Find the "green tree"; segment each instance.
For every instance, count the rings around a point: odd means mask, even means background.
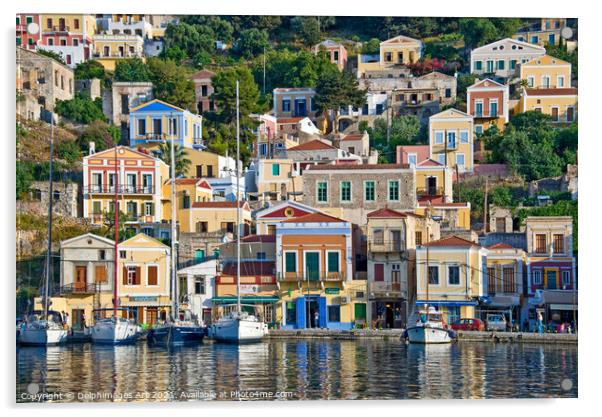
[[[30,190],[33,180],[34,180],[30,165],[26,164],[19,160],[16,160],[16,199],[18,200],[24,197]]]
[[[298,16],[291,19],[291,26],[294,32],[303,43],[308,46],[314,45],[320,41],[320,26],[316,17],[310,16]]]
[[[471,49],[501,39],[512,36],[518,30],[520,23],[520,19],[498,18],[463,18],[459,20],[459,31],[463,34],[466,48]]]
[[[362,45],[362,48],[361,53],[367,55],[375,55],[380,53],[380,39],[376,38],[372,38],[367,42]]]
[[[160,56],[165,59],[174,61],[178,64],[180,64],[184,61],[188,59],[187,53],[178,46],[174,46],[167,49],[164,49]]]
[[[316,88],[315,103],[325,116],[329,112],[334,113],[334,131],[338,130],[336,124],[338,113],[340,108],[346,106],[362,107],[366,100],[366,90],[360,89],[356,78],[351,72],[341,72],[336,71],[325,74],[319,79]]]
[[[76,163],[80,161],[82,157],[82,153],[80,147],[76,141],[68,140],[63,140],[56,144],[56,153],[57,157],[66,161],[71,167],[75,167]]]
[[[498,186],[491,189],[490,201],[492,205],[503,207],[507,207],[512,206],[512,194],[509,187],[502,186]]]
[[[151,74],[147,65],[139,58],[133,58],[120,60],[116,65],[113,77],[115,81],[134,82],[147,82],[151,80]]]
[[[105,121],[106,119],[102,109],[102,99],[98,97],[94,100],[91,99],[89,95],[82,93],[76,93],[74,98],[70,100],[58,100],[55,107],[55,112],[60,115],[75,122],[87,124],[97,120]]]
[[[40,55],[42,55],[51,58],[60,63],[64,65],[66,65],[62,55],[63,54],[52,51],[42,49],[38,49],[36,52]]]
[[[80,147],[84,152],[88,151],[90,142],[94,142],[96,152],[111,148],[119,142],[120,136],[119,129],[114,126],[110,125],[103,121],[94,121],[87,126],[77,141]]]
[[[185,148],[178,145],[174,144],[174,156],[176,176],[177,177],[185,176],[188,171],[192,162],[187,156]],[[161,161],[162,160],[169,166],[171,166],[171,147],[170,143],[161,143],[159,147]],[[171,174],[171,167],[170,169],[170,176]]]
[[[171,60],[164,60],[157,58],[149,58],[147,62],[148,69],[150,73],[150,80],[153,84],[153,92],[155,97],[166,102],[194,112],[196,112],[196,100],[194,88],[194,84],[190,79],[191,71],[185,67],[179,65],[175,62]]]
[[[240,36],[237,40],[235,46],[235,51],[240,55],[246,59],[250,59],[260,54],[268,45],[268,36],[267,32],[252,28],[241,32]]]
[[[74,71],[74,75],[75,79],[80,80],[91,79],[95,78],[103,80],[105,79],[105,70],[103,66],[100,62],[93,60],[89,60],[77,64]]]

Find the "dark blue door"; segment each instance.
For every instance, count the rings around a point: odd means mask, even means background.
[[[319,297],[318,299],[319,315],[319,327],[322,328],[326,328],[327,326],[327,313],[326,298],[324,297]]]
[[[298,297],[295,302],[296,302],[296,328],[301,329],[307,328],[306,327],[306,308],[305,297]]]

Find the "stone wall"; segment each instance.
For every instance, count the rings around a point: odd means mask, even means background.
[[[70,217],[74,218],[82,216],[82,206],[79,191],[79,184],[72,182],[53,182],[53,189],[54,198],[53,203],[53,214],[64,217]],[[17,201],[17,213],[22,213],[26,212],[42,216],[46,216],[48,212],[49,196],[49,182],[36,181],[32,184],[30,193],[27,199]]]

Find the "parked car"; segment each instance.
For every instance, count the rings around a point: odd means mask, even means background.
[[[493,314],[488,314],[486,320],[486,327],[487,331],[507,331],[507,321],[504,314],[498,313]]]
[[[464,318],[456,321],[451,324],[451,328],[454,330],[475,331],[483,331],[485,328],[483,321],[479,319],[468,318]]]

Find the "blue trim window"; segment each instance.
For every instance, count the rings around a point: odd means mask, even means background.
[[[282,111],[285,112],[290,112],[291,110],[291,100],[289,99],[283,99],[282,102]]]
[[[398,201],[399,199],[399,181],[395,180],[390,180],[389,183],[389,187],[388,200],[391,201]]]
[[[349,181],[342,181],[341,184],[341,201],[348,202],[352,201],[351,200],[351,182]]]
[[[338,305],[329,305],[328,308],[328,321],[331,322],[340,322],[340,306]]]
[[[328,183],[326,182],[318,182],[317,185],[317,201],[320,202],[327,202],[328,200]]]
[[[480,60],[478,60],[474,62],[475,66],[474,70],[477,71],[481,71],[482,69],[482,61]]]
[[[451,265],[449,266],[448,267],[448,284],[451,285],[459,285],[460,283],[460,271],[459,266],[455,265]]]
[[[375,199],[375,182],[373,181],[366,181],[365,184],[365,201],[374,201]]]
[[[286,252],[285,255],[285,272],[291,273],[295,273],[297,270],[297,253],[295,252]]]

